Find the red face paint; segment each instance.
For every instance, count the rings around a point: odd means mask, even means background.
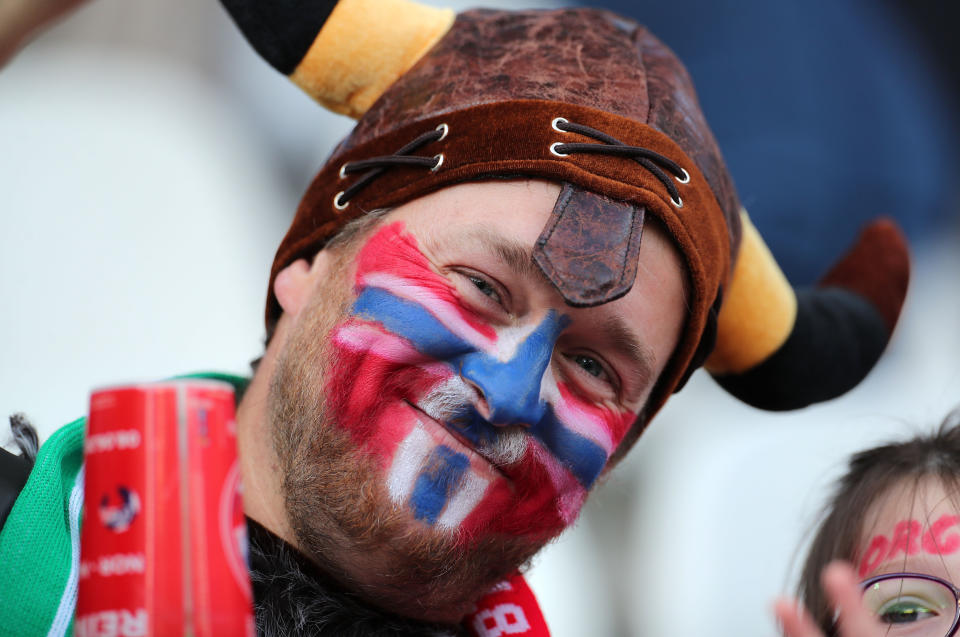
[[[383,227],[367,241],[356,259],[355,302],[348,317],[332,330],[331,340],[336,350],[336,361],[326,382],[326,394],[337,424],[350,432],[355,444],[380,462],[392,500],[428,524],[456,530],[465,541],[487,532],[540,538],[554,535],[575,520],[590,486],[635,419],[636,414],[595,405],[555,380],[549,366],[534,388],[533,407],[548,415],[541,420],[507,427],[476,422],[476,412],[457,412],[458,407],[473,410],[477,390],[462,380],[463,359],[510,369],[512,352],[527,345],[528,332],[491,325],[461,297],[452,282],[435,271],[399,222]],[[523,432],[513,460],[494,468],[479,449],[484,437],[510,430]],[[428,405],[443,404],[445,410],[468,415],[441,417]],[[545,353],[549,361],[554,341],[541,337]]]
[[[960,548],[960,534],[954,533],[949,535],[945,535],[946,531],[960,522],[960,516],[945,514],[931,524],[927,532],[923,535],[922,544],[925,552],[936,555],[946,555],[954,553]]]
[[[947,534],[948,530],[957,525],[960,520],[960,516],[944,514],[924,530],[920,521],[913,519],[901,520],[895,524],[891,537],[879,533],[873,537],[861,559],[858,571],[861,578],[876,569],[882,562],[901,556],[915,555],[921,552],[937,556],[949,555],[960,550],[960,533]]]
[[[497,334],[492,326],[476,317],[464,306],[453,284],[448,280],[434,271],[426,257],[420,252],[415,238],[403,231],[403,224],[398,222],[386,226],[372,237],[358,256],[354,290],[359,293],[368,286],[390,286],[390,290],[402,298],[430,305],[431,310],[453,325],[461,320],[465,325],[461,327],[463,332],[475,331],[478,339],[494,340]]]
[[[916,520],[905,520],[899,522],[895,525],[891,542],[890,548],[887,555],[888,559],[894,558],[900,553],[907,555],[915,555],[919,549],[919,543],[921,532],[921,524]]]
[[[556,385],[559,392],[559,399],[553,402],[559,417],[568,422],[576,423],[579,432],[601,445],[609,455],[615,450],[635,421],[637,416],[633,412],[617,411],[585,401],[575,393],[569,389],[566,383],[559,381]]]
[[[859,575],[862,579],[868,573],[875,569],[885,558],[889,548],[889,541],[885,535],[877,535],[871,541],[861,561],[859,571]]]

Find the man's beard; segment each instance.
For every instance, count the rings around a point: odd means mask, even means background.
[[[271,382],[268,407],[274,450],[279,460],[286,511],[299,549],[331,576],[376,605],[399,614],[430,620],[447,620],[468,613],[473,603],[496,582],[525,563],[546,540],[507,536],[483,536],[465,542],[455,531],[434,529],[414,519],[411,513],[392,502],[386,489],[383,469],[356,445],[349,432],[336,422],[328,405],[335,403],[326,380],[337,364],[335,348],[330,346],[330,332],[347,317],[350,285],[346,266],[354,251],[345,247],[333,265],[331,276],[317,290],[290,333]]]

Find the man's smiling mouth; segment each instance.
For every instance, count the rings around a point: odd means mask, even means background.
[[[420,420],[425,424],[429,423],[435,426],[438,431],[453,439],[453,444],[469,455],[478,459],[493,472],[508,482],[512,484],[511,480],[504,472],[501,466],[494,459],[487,456],[483,449],[473,443],[454,427],[431,416],[415,404],[405,399],[404,401],[417,415]]]

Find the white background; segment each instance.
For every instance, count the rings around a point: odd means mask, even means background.
[[[325,113],[252,53],[216,2],[100,0],[42,36],[0,73],[0,415],[26,411],[45,435],[85,412],[88,392],[96,386],[212,369],[244,373],[261,350],[263,305],[270,262],[303,190],[334,142],[349,129],[350,121]],[[765,414],[735,402],[700,372],[658,417],[628,458],[592,499],[577,527],[541,554],[530,576],[554,635],[776,635],[769,608],[773,596],[792,589],[806,534],[847,453],[881,440],[934,426],[960,399],[960,240],[949,233],[933,243],[915,246],[915,274],[903,319],[885,359],[860,387],[832,403],[784,415]]]

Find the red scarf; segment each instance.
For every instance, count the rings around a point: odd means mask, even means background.
[[[533,592],[521,575],[517,573],[493,587],[490,592],[479,600],[474,611],[465,618],[464,623],[471,637],[549,637],[549,630]]]

